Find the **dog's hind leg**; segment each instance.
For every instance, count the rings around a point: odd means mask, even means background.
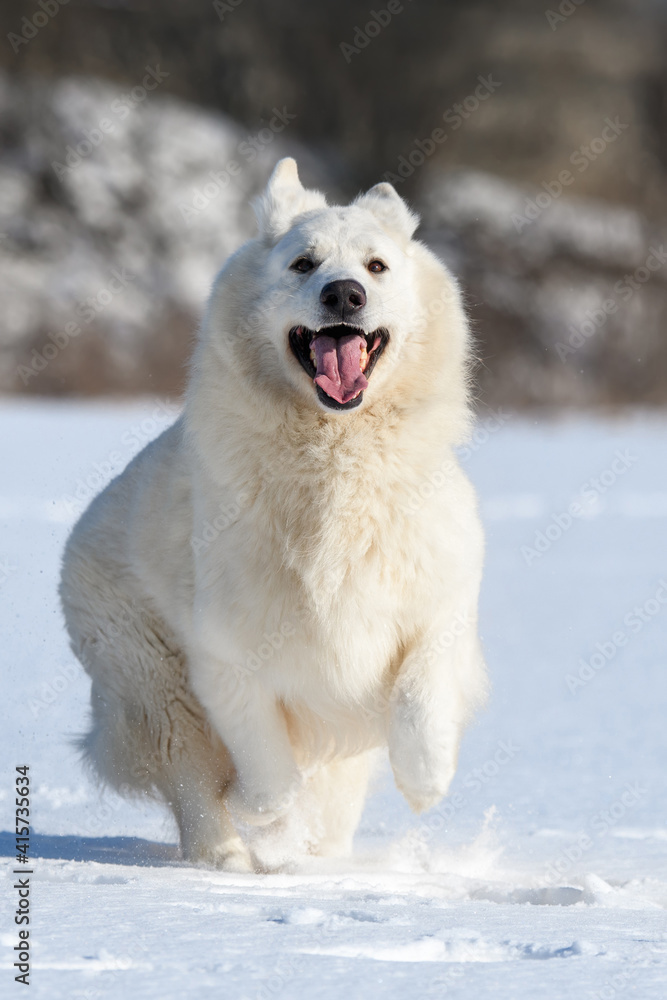
[[[205,863],[229,870],[251,870],[250,855],[235,830],[225,808],[224,797],[235,774],[231,759],[221,740],[210,729],[203,710],[190,688],[185,658],[159,618],[136,603],[131,605],[98,580],[96,594],[91,598],[91,588],[64,589],[63,598],[73,649],[94,681],[91,694],[92,729],[79,743],[86,759],[100,778],[123,794],[155,794],[170,806],[179,827],[183,856],[187,861]]]
[[[253,868],[249,853],[236,831],[226,810],[224,799],[234,774],[231,758],[218,737],[213,734],[205,719],[203,711],[184,678],[180,687],[160,712],[158,720],[153,726],[152,740],[157,752],[153,757],[153,784],[172,809],[179,828],[183,859],[193,863],[202,863],[231,871],[249,871]]]
[[[236,831],[226,810],[221,791],[195,771],[193,761],[189,757],[186,767],[172,766],[163,794],[168,800],[179,826],[181,847],[184,859],[190,862],[207,864],[227,871],[244,872],[252,871],[254,867],[249,852]]]

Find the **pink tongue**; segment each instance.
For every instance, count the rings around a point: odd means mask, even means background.
[[[361,348],[366,346],[365,338],[357,334],[351,334],[336,338],[321,334],[314,337],[310,344],[310,348],[316,355],[316,375],[314,379],[315,384],[321,387],[325,393],[340,403],[346,403],[367,387],[368,381],[360,368],[360,360]]]

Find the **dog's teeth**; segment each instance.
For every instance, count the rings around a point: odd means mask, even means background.
[[[310,359],[311,361],[315,361],[316,357],[315,353],[312,349],[310,352]]]

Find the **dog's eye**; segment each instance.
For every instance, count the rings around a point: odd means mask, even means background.
[[[314,267],[314,263],[307,257],[302,257],[294,261],[290,267],[290,269],[299,273],[306,273]]]
[[[367,266],[368,270],[372,273],[377,274],[381,273],[386,270],[387,270],[387,266],[381,261],[377,259],[373,259]]]

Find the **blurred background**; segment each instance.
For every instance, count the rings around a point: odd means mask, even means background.
[[[667,402],[667,240],[667,62],[667,3],[659,0],[378,0],[377,4],[320,0],[3,0],[0,20],[0,392],[55,396],[178,394],[183,384],[187,358],[212,279],[226,256],[254,231],[248,201],[263,185],[275,160],[288,153],[298,158],[303,179],[344,200],[384,177],[422,212],[421,237],[441,254],[462,280],[477,340],[479,399],[490,407],[609,409],[630,405],[661,406]]]
[[[667,709],[665,527],[667,523],[667,58],[667,0],[112,0],[1,0],[0,19],[0,620],[8,724],[0,727],[0,855],[14,852],[14,765],[31,766],[31,853],[38,857],[39,997],[406,996],[491,997],[664,997],[667,963],[664,913],[667,906]],[[213,278],[224,259],[255,230],[249,203],[282,155],[295,155],[304,181],[343,201],[385,178],[422,213],[421,235],[461,278],[476,338],[478,422],[459,456],[479,495],[487,545],[479,624],[493,687],[489,705],[467,732],[450,798],[418,820],[397,792],[388,769],[368,800],[349,874],[280,875],[277,882],[239,883],[173,865],[175,831],[161,809],[99,790],[84,772],[73,741],[84,729],[91,687],[68,645],[57,595],[63,545],[74,523],[100,489],[176,417],[192,344]]]

